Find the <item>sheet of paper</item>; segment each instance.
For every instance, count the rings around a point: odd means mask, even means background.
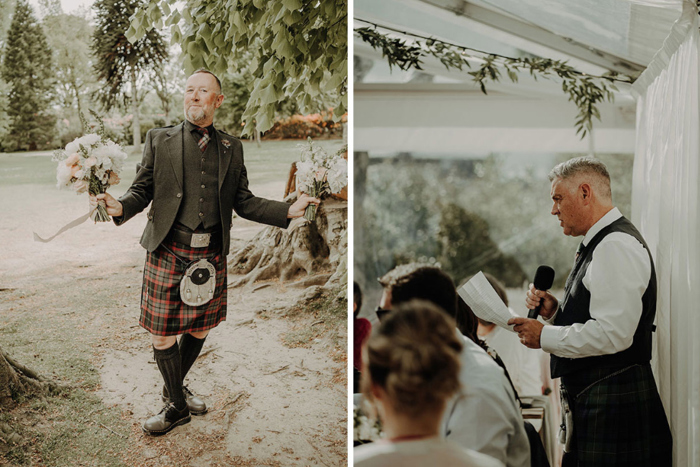
[[[458,289],[459,296],[469,305],[477,317],[495,324],[514,333],[512,326],[507,325],[508,319],[519,316],[513,312],[505,305],[482,272],[479,272],[462,287]]]

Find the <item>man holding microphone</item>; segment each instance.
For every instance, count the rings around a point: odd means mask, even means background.
[[[612,204],[609,174],[604,164],[594,158],[580,157],[558,164],[549,174],[553,204],[551,215],[557,215],[565,235],[583,236],[572,270],[566,282],[564,299],[560,302],[549,292],[537,289],[531,284],[526,299],[528,309],[540,308],[539,314],[548,326],[535,319],[515,318],[510,320],[524,345],[531,348],[541,348],[550,353],[552,378],[561,378],[563,411],[571,414],[565,428],[566,447],[562,466],[671,466],[672,437],[650,365],[653,325],[656,309],[656,275],[651,254],[640,232]]]

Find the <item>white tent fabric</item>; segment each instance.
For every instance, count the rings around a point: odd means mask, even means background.
[[[693,1],[688,0],[683,3],[683,13],[660,50],[632,88],[637,98],[637,135],[633,181],[633,222],[640,228],[654,256],[659,281],[654,366],[663,402],[670,420],[674,439],[674,466],[700,466],[700,333],[700,245],[697,238],[700,233],[700,128],[699,69],[700,39],[697,7]],[[668,6],[669,0],[658,1],[658,6]],[[641,0],[645,4],[651,4],[653,0]]]

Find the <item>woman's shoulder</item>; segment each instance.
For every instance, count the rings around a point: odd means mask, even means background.
[[[444,467],[504,467],[501,462],[487,455],[458,446],[441,439],[433,438],[433,439],[409,442],[396,443],[378,442],[360,446],[354,449],[354,467],[379,467],[399,465],[414,467],[424,466],[431,467],[438,465]]]

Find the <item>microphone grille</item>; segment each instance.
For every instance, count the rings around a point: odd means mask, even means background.
[[[534,280],[534,285],[536,289],[541,290],[547,290],[551,288],[554,280],[555,275],[555,271],[550,266],[542,265],[538,267]]]

